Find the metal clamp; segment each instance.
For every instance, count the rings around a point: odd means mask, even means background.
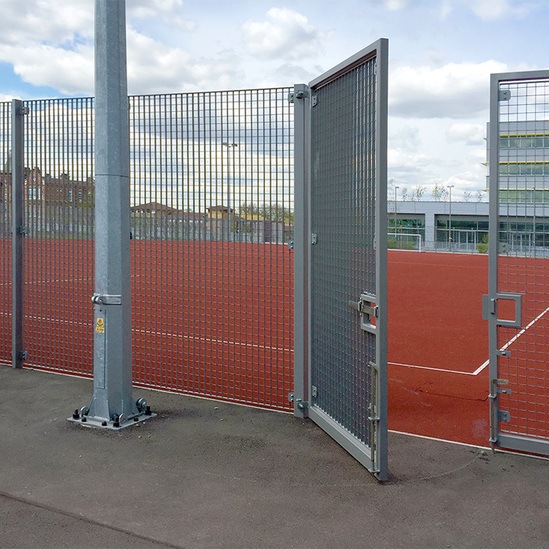
[[[100,294],[94,293],[91,299],[94,304],[101,305],[122,305],[122,295],[110,295]]]

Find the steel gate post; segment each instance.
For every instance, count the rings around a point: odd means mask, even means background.
[[[310,333],[309,312],[310,295],[309,288],[310,240],[311,231],[309,223],[310,165],[310,91],[308,86],[304,84],[296,84],[289,99],[294,105],[294,183],[295,211],[294,234],[294,370],[294,392],[289,396],[294,405],[294,414],[298,417],[307,417],[310,381],[309,352]]]
[[[11,109],[12,171],[12,368],[22,368],[26,354],[23,349],[23,241],[25,232],[24,217],[24,117],[27,111],[22,101],[13,99]]]
[[[77,410],[69,420],[110,429],[118,429],[151,417],[150,409],[144,399],[132,400],[131,308],[129,243],[130,239],[129,201],[129,130],[126,53],[125,1],[95,0],[95,136],[96,196],[95,219],[95,292],[92,298],[94,305],[94,393],[90,406]]]

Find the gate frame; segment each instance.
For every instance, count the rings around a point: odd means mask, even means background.
[[[294,405],[294,416],[302,418],[310,417],[313,412],[315,422],[379,480],[383,481],[388,479],[388,383],[387,360],[387,232],[386,228],[387,208],[387,167],[388,53],[389,39],[381,38],[310,82],[308,86],[304,84],[296,84],[289,100],[294,103],[295,167],[294,190],[295,217],[294,234],[295,257],[294,264],[295,305],[294,316],[294,391],[288,396]],[[376,194],[375,209],[376,304],[380,315],[376,319],[376,373],[375,378],[377,399],[376,410],[372,410],[372,415],[378,417],[374,444],[368,447],[352,438],[346,429],[330,418],[310,409],[309,404],[312,400],[311,369],[311,249],[312,240],[310,211],[311,205],[311,100],[313,90],[334,80],[373,57],[378,61],[376,84],[376,107],[381,116],[376,116],[376,135],[375,182]],[[379,193],[380,185],[385,182],[384,189]]]
[[[505,380],[499,379],[499,357],[501,353],[498,347],[498,326],[511,326],[521,329],[520,310],[520,295],[500,293],[498,285],[499,229],[499,164],[500,150],[499,143],[500,83],[549,79],[549,70],[541,71],[528,71],[491,74],[490,87],[490,109],[489,144],[489,256],[489,292],[483,305],[485,319],[489,320],[489,368],[490,386],[489,390],[490,412],[490,443],[492,448],[502,448],[531,453],[549,455],[549,440],[545,441],[524,436],[499,433],[499,394],[508,391],[500,385],[505,385]],[[516,317],[514,321],[498,319],[498,300],[515,300]]]

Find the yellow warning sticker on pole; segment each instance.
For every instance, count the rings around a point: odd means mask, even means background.
[[[105,319],[101,317],[99,317],[96,319],[96,323],[95,332],[98,333],[105,333]]]

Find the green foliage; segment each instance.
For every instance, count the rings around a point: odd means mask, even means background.
[[[477,249],[478,253],[482,253],[484,254],[488,253],[488,235],[484,235],[481,241],[482,242],[477,243]]]
[[[388,249],[415,250],[415,245],[413,241],[399,241],[394,237],[388,237],[387,245]]]
[[[292,224],[294,220],[294,213],[287,208],[278,204],[260,206],[253,204],[243,204],[239,209],[239,215],[243,218],[251,216],[259,216],[264,220],[276,222],[282,222],[288,224]]]

